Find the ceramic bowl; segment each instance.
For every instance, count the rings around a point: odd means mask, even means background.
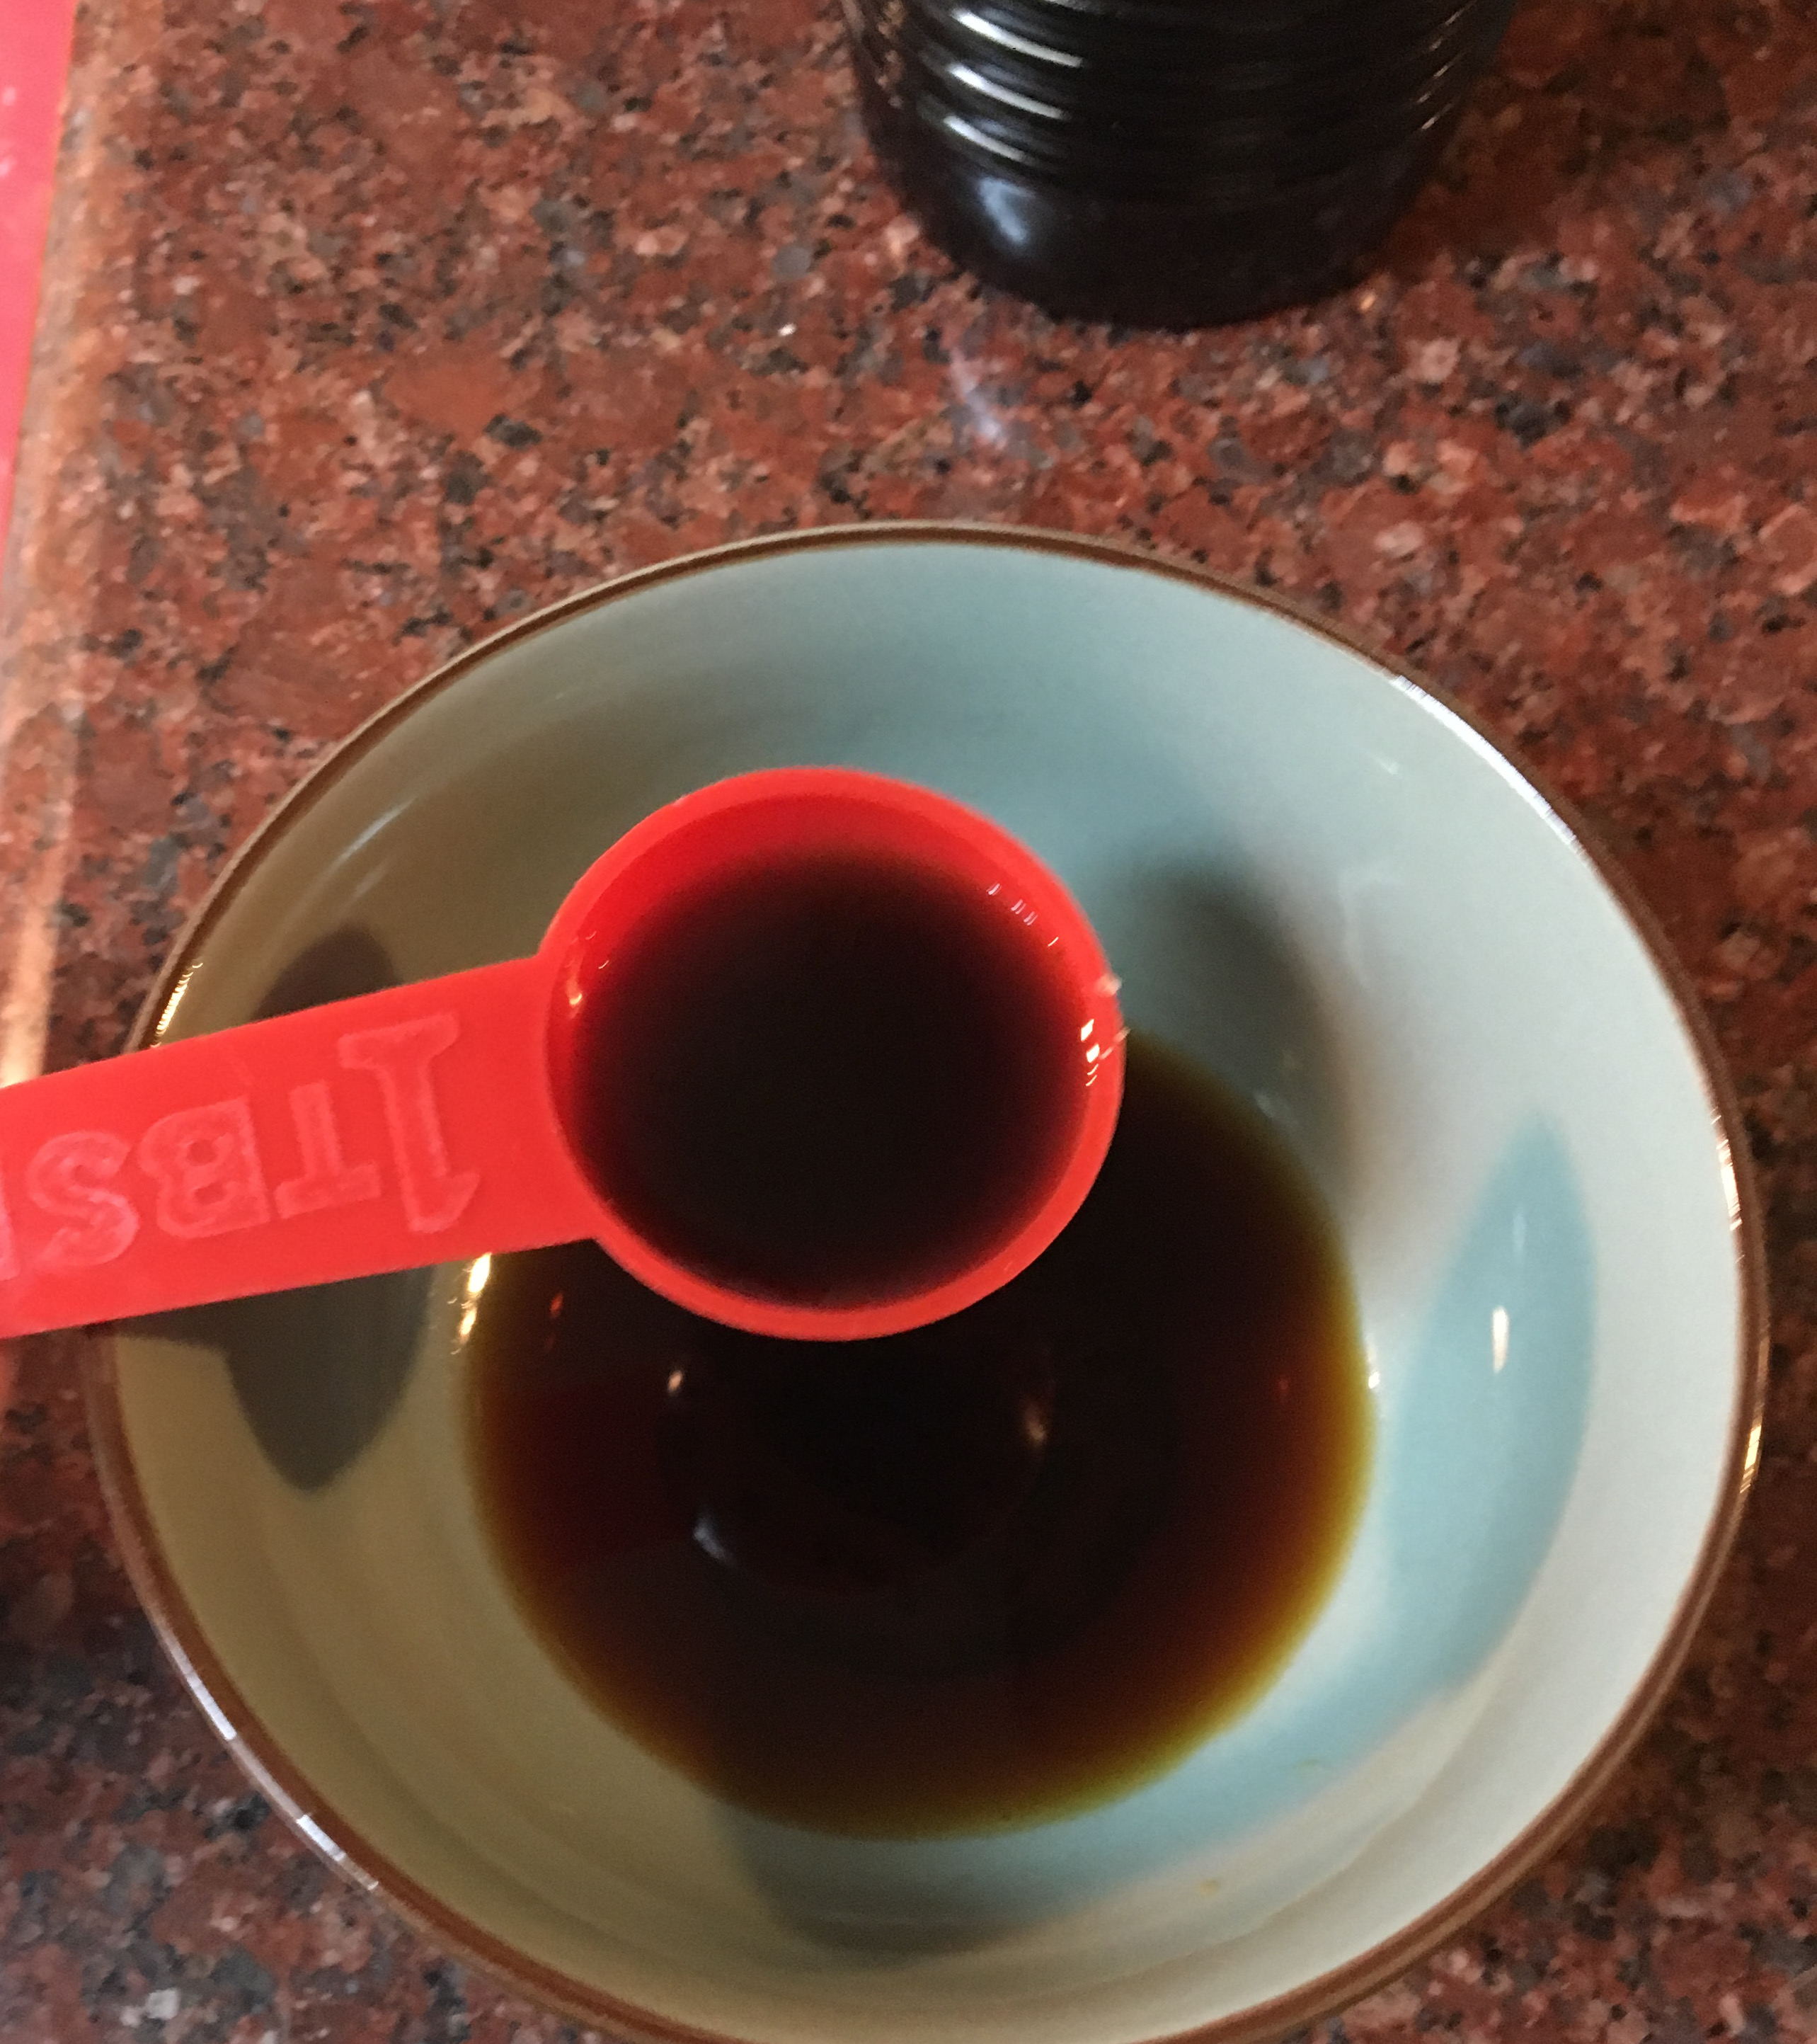
[[[528,951],[576,874],[616,836],[666,799],[740,769],[838,762],[917,779],[980,807],[1025,840],[1075,890],[1122,976],[1130,1018],[1197,1055],[1270,1116],[1323,1191],[1350,1261],[1375,1406],[1375,1461],[1349,1558],[1322,1613],[1261,1700],[1157,1781],[1080,1816],[991,1835],[878,1842],[796,1831],[720,1804],[596,1716],[522,1621],[476,1519],[463,1433],[464,1271],[451,1267],[198,1314],[98,1339],[90,1373],[97,1448],[139,1587],[201,1705],[276,1805],[322,1852],[450,1946],[551,2004],[623,2034],[807,2044],[1099,2044],[1277,2033],[1389,1977],[1489,1900],[1579,1819],[1661,1694],[1708,1596],[1752,1469],[1762,1370],[1757,1237],[1730,1102],[1685,989],[1619,878],[1488,737],[1431,691],[1255,594],[1074,539],[960,528],[868,528],[798,535],[674,563],[562,605],[461,657],[358,732],[282,809],[229,874],[168,965],[140,1040],[208,1031],[281,1006]]]

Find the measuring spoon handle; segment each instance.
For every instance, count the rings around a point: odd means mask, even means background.
[[[578,1239],[593,1232],[593,1208],[557,1119],[547,1080],[549,965],[534,958],[479,968],[184,1040],[0,1089],[0,1338]]]

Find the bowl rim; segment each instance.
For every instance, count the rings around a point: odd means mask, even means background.
[[[1020,550],[1154,575],[1255,607],[1361,658],[1390,683],[1448,713],[1542,805],[1621,910],[1667,990],[1696,1054],[1720,1168],[1727,1180],[1739,1307],[1734,1366],[1737,1398],[1719,1493],[1692,1566],[1652,1657],[1614,1719],[1562,1787],[1514,1839],[1437,1904],[1365,1951],[1277,1996],[1189,2029],[1155,2033],[1143,2044],[1260,2044],[1343,2008],[1395,1979],[1496,1901],[1579,1827],[1661,1707],[1709,1607],[1757,1471],[1767,1373],[1769,1326],[1762,1216],[1738,1096],[1688,974],[1635,884],[1569,802],[1467,706],[1358,634],[1295,601],[1208,568],[1156,556],[1125,541],[1012,524],[927,519],[828,525],[732,541],[636,569],[555,601],[463,650],[394,697],[331,749],[264,818],[233,855],[173,944],[136,1018],[125,1047],[141,1049],[161,1036],[210,932],[271,843],[292,826],[391,728],[482,663],[566,621],[639,592],[739,563],[810,551],[935,544]],[[247,1775],[300,1838],[332,1866],[432,1942],[505,1986],[565,2016],[615,2030],[637,2044],[747,2044],[743,2033],[683,2024],[528,1956],[412,1880],[316,1792],[229,1677],[160,1548],[127,1442],[117,1386],[117,1330],[107,1325],[87,1331],[79,1353],[92,1453],[130,1580],[185,1688]]]

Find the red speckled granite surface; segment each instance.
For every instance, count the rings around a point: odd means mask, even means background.
[[[1290,590],[1354,623],[1458,692],[1598,820],[1688,962],[1735,1070],[1769,1204],[1777,1316],[1769,1416],[1759,1489],[1713,1616],[1656,1728],[1581,1836],[1466,1937],[1331,2027],[1333,2038],[1769,2038],[1805,2032],[1790,1984],[1817,1957],[1817,12],[1808,0],[1529,0],[1442,174],[1361,287],[1318,309],[1233,330],[1157,340],[1055,324],[958,279],[891,203],[857,134],[833,15],[810,0],[92,0],[84,7],[11,563],[0,805],[0,1069],[111,1051],[179,923],[271,801],[371,708],[495,623],[622,568],[736,534],[851,517],[962,514],[1117,534]],[[15,2044],[121,2038],[383,2044],[563,2034],[428,1949],[326,1873],[249,1792],[162,1662],[113,1555],[67,1359],[52,1343],[27,1356],[0,1467],[0,2035]]]

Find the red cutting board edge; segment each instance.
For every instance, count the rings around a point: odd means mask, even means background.
[[[17,455],[72,28],[75,0],[36,0],[36,3],[13,10],[0,36],[0,549],[3,548],[13,494]]]

